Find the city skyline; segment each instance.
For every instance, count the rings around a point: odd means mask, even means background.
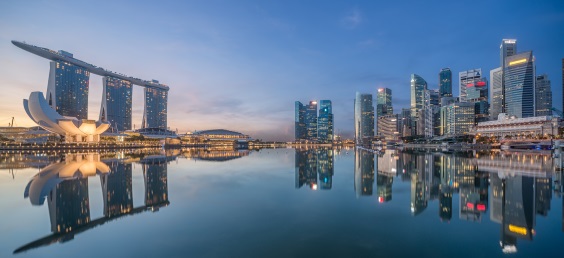
[[[168,122],[170,128],[181,132],[218,128],[240,131],[265,140],[292,140],[294,135],[291,104],[296,99],[331,99],[335,118],[334,129],[336,135],[353,138],[353,100],[355,91],[376,95],[377,88],[390,88],[394,93],[393,107],[397,111],[409,106],[409,77],[413,72],[425,79],[429,89],[438,89],[438,72],[448,66],[454,74],[473,68],[482,67],[483,77],[499,66],[499,42],[504,38],[513,38],[519,41],[519,52],[533,51],[537,74],[547,74],[551,80],[553,96],[562,95],[561,61],[564,54],[564,36],[558,33],[564,22],[564,3],[550,2],[506,7],[503,3],[489,3],[483,14],[485,18],[473,22],[482,32],[480,40],[461,42],[462,32],[455,29],[464,23],[458,20],[454,11],[441,18],[432,18],[417,24],[402,20],[422,8],[431,16],[442,9],[430,4],[413,2],[409,7],[393,4],[359,3],[326,4],[324,13],[317,13],[313,3],[267,3],[247,2],[239,4],[223,3],[216,8],[204,3],[165,4],[154,8],[145,3],[128,4],[116,3],[88,7],[90,12],[77,12],[86,6],[80,3],[59,4],[3,2],[0,6],[0,52],[4,58],[0,65],[0,83],[5,91],[0,107],[0,122],[4,127],[15,116],[17,126],[33,126],[33,122],[26,116],[21,103],[30,91],[43,91],[47,85],[49,63],[12,46],[10,40],[24,40],[35,45],[74,53],[77,58],[139,78],[156,78],[172,86],[169,97]],[[88,109],[88,119],[97,119],[100,114],[103,84],[101,76],[91,76]],[[133,88],[132,122],[137,129],[141,127],[144,94],[141,88]],[[125,8],[140,12],[150,11],[162,18],[158,21],[121,13]],[[438,22],[444,19],[452,21],[445,26],[453,32],[438,44],[430,40],[444,33]],[[51,12],[62,12],[71,20],[82,21],[66,23],[49,17]],[[462,4],[448,3],[442,8],[453,11]],[[459,95],[456,75],[452,86],[454,97]],[[560,109],[562,98],[553,98],[553,106]],[[418,44],[411,44],[410,37],[420,37]],[[69,36],[69,31],[75,31],[81,36]],[[288,10],[300,10],[290,15]],[[395,17],[388,13],[401,13]]]

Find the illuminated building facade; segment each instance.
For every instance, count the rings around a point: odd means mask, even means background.
[[[306,134],[305,113],[305,106],[299,101],[295,101],[295,124],[294,128],[295,132],[295,140],[297,141],[306,139]]]
[[[442,68],[439,74],[439,90],[440,98],[445,97],[452,97],[452,71],[448,68]]]
[[[552,116],[552,98],[551,83],[549,79],[547,74],[543,74],[536,77],[535,90],[535,116]]]
[[[107,76],[103,80],[103,89],[102,106],[100,112],[100,121],[109,122],[111,126],[112,131],[122,132],[123,131],[132,129],[132,85],[130,81]]]
[[[389,115],[379,116],[377,120],[378,126],[377,125],[378,135],[384,138],[384,140],[389,141],[395,141],[399,140],[400,134],[399,136],[398,127],[398,115],[396,114],[391,114],[393,115]]]
[[[72,229],[86,224],[90,222],[90,210],[88,190],[88,178],[76,178],[78,179],[65,180],[56,185],[50,193],[48,200],[49,213],[51,222],[51,231],[54,233],[63,233],[71,231]]]
[[[374,108],[371,94],[362,94],[358,92],[356,94],[354,110],[355,136],[355,140],[357,144],[369,144],[372,140],[374,136]]]
[[[315,101],[310,101],[305,110],[305,115],[306,135],[306,139],[310,141],[317,141],[318,134],[317,127],[318,122],[317,111],[317,102]]]
[[[318,142],[323,143],[329,143],[333,141],[334,134],[333,131],[333,121],[332,104],[330,100],[320,100],[319,115],[317,125]]]
[[[444,135],[459,135],[467,133],[473,128],[474,124],[475,111],[475,107],[474,103],[469,103],[467,102],[463,103],[457,102],[459,103],[453,103],[441,108],[441,122]]]
[[[424,90],[424,105],[423,109],[420,113],[420,120],[422,120],[423,127],[418,127],[418,135],[423,135],[426,137],[432,137],[440,134],[440,94],[438,90]]]
[[[491,88],[490,93],[490,109],[489,107],[490,115],[490,119],[493,120],[497,119],[498,115],[503,112],[504,95],[503,84],[503,70],[501,66],[490,71],[490,80],[491,80],[490,84]]]
[[[143,128],[154,128],[167,129],[167,110],[168,94],[168,90],[164,90],[157,88],[152,88],[146,87],[144,91],[145,91],[145,109],[143,119]]]
[[[46,98],[50,106],[62,116],[75,117],[78,119],[88,119],[88,106],[89,80],[90,72],[86,69],[68,62],[60,61],[52,61],[50,64],[50,68],[49,79]],[[72,54],[63,51],[59,51],[60,54],[67,56],[72,57]]]
[[[411,118],[412,122],[411,129],[412,130],[411,135],[423,135],[419,133],[424,131],[424,125],[420,123],[424,120],[418,119],[422,116],[421,112],[424,107],[425,102],[424,98],[425,90],[427,90],[427,82],[423,78],[416,74],[411,74],[410,87],[411,99],[410,103],[411,113]]]
[[[539,135],[558,135],[558,118],[554,118],[550,116],[543,116],[523,118],[518,118],[510,117],[503,113],[499,115],[498,120],[478,123],[474,131],[476,133],[485,136],[495,136],[500,137],[509,136],[516,137],[528,135],[534,136]]]
[[[481,68],[477,68],[479,69],[472,69],[465,71],[459,72],[459,86],[460,92],[459,101],[462,102],[467,102],[468,98],[467,95],[467,91],[468,85],[473,85],[478,81],[480,81],[482,77],[482,73]]]
[[[506,58],[504,73],[505,97],[505,112],[510,116],[515,116],[519,118],[535,117],[535,68],[534,59],[532,51],[528,51],[510,56]]]
[[[488,102],[489,95],[488,80],[484,77],[473,83],[467,85],[467,101],[475,104],[475,122],[481,122],[489,120],[489,100]]]
[[[392,95],[392,90],[388,88],[379,88],[377,91],[377,103],[376,107],[377,113],[377,117],[379,117],[385,115],[389,115],[393,114]]]

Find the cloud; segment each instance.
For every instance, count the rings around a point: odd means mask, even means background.
[[[358,8],[354,8],[348,12],[347,13],[341,20],[341,25],[345,28],[349,29],[353,29],[360,25],[362,22],[362,16]]]

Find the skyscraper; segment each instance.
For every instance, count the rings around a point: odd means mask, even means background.
[[[305,114],[305,106],[299,101],[295,101],[295,140],[297,141],[306,139],[306,133]]]
[[[499,114],[503,112],[504,94],[503,96],[503,71],[501,66],[490,71],[490,80],[491,80],[490,84],[491,88],[490,93],[490,120],[497,120]]]
[[[320,100],[320,105],[318,121],[317,127],[318,137],[318,141],[321,143],[329,143],[333,141],[333,121],[332,104],[330,100]]]
[[[418,135],[425,135],[425,137],[432,137],[440,134],[440,105],[439,101],[440,97],[440,90],[424,90],[424,106],[421,118],[425,127],[420,128],[422,132],[418,132]]]
[[[536,77],[535,92],[535,116],[548,116],[552,115],[552,98],[551,83],[549,79],[547,74],[543,74]]]
[[[468,85],[472,85],[476,82],[480,80],[481,78],[482,73],[481,68],[477,68],[479,69],[472,69],[465,71],[459,72],[459,84],[460,94],[459,101],[462,102],[467,102],[467,89]]]
[[[314,141],[316,141],[318,136],[317,127],[317,102],[315,101],[310,101],[308,105],[304,108],[306,108],[305,113],[306,135],[307,140]]]
[[[358,144],[370,144],[370,143],[374,136],[374,107],[372,101],[372,94],[362,94],[357,91],[355,101],[354,119],[355,125],[355,142]]]
[[[88,115],[89,78],[90,72],[83,68],[64,61],[52,61],[50,64],[50,69],[48,85],[46,96],[48,102],[50,106],[63,116],[75,117],[80,120],[83,119],[87,119]],[[64,51],[59,51],[60,54],[70,57],[73,55]]]
[[[467,101],[475,104],[475,123],[487,121],[489,120],[489,100],[488,102],[489,94],[488,83],[487,78],[483,77],[478,81],[467,85]]]
[[[167,129],[167,112],[168,90],[156,88],[145,87],[145,110],[143,118],[143,128],[154,128]]]
[[[439,90],[440,98],[445,97],[452,97],[452,73],[450,69],[451,68],[442,68],[439,74]]]
[[[424,107],[424,93],[427,88],[427,83],[423,78],[416,74],[411,74],[411,104],[410,106],[411,110],[411,117],[412,123],[411,128],[412,130],[411,135],[415,135],[421,131],[421,127],[425,127],[422,125],[418,125],[421,123],[419,117],[421,116],[421,112]]]
[[[506,91],[505,78],[503,74],[505,70],[506,66],[506,58],[513,55],[517,54],[517,46],[516,39],[503,39],[501,44],[500,47],[500,58],[501,78],[502,100],[501,109],[500,113],[507,113],[506,106]],[[497,116],[493,118],[496,120]]]
[[[514,116],[521,118],[531,117],[535,116],[535,71],[534,60],[532,50],[507,57],[505,61],[504,77],[505,95],[505,112],[510,116]]]
[[[110,123],[111,128],[120,132],[132,129],[132,86],[131,82],[113,77],[105,76],[103,82],[103,89],[102,106],[100,112],[100,116],[99,120]]]
[[[379,88],[377,94],[377,116],[390,115],[394,114],[393,113],[392,98],[392,93],[391,89],[387,88]]]

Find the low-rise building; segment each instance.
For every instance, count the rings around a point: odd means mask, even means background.
[[[479,134],[483,136],[492,136],[503,137],[507,136],[516,137],[532,137],[540,135],[545,136],[554,135],[558,135],[559,119],[551,116],[544,116],[521,118],[511,117],[504,113],[500,113],[497,120],[478,123],[473,131],[475,134]]]
[[[382,137],[384,140],[389,141],[398,141],[400,136],[398,130],[398,116],[399,115],[396,114],[392,115],[386,115],[378,117],[378,136]]]

